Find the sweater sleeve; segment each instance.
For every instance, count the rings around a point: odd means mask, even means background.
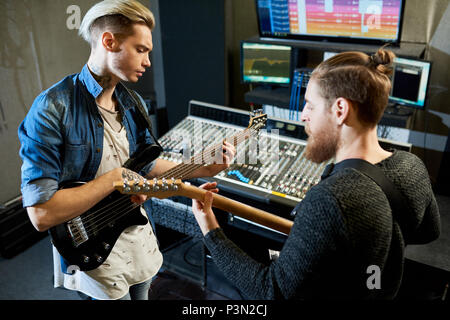
[[[308,277],[317,276],[317,268],[326,257],[333,256],[332,252],[336,252],[338,244],[346,237],[344,222],[337,201],[327,190],[317,185],[309,191],[306,197],[296,208],[297,212],[292,229],[281,251],[278,259],[268,265],[264,265],[256,261],[244,252],[235,244],[227,238],[222,229],[215,229],[206,234],[205,243],[211,253],[213,259],[218,267],[230,281],[250,298],[255,299],[286,299],[293,298],[303,290],[303,286]]]

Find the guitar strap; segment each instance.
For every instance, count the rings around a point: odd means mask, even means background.
[[[405,197],[400,192],[394,184],[388,179],[380,168],[367,161],[360,159],[348,159],[342,161],[337,164],[328,164],[321,177],[322,180],[330,176],[339,170],[346,168],[352,168],[364,174],[373,180],[382,190],[385,194],[389,202],[394,220],[398,222],[400,226],[407,226],[407,221],[404,212],[408,212],[409,207]],[[407,227],[402,230],[403,234],[408,230],[414,230]]]
[[[150,118],[141,100],[133,90],[126,88],[126,89],[131,96],[135,102],[137,107],[146,123],[147,128],[154,142],[152,145],[148,146],[143,150],[138,149],[124,164],[124,167],[132,170],[138,172],[147,164],[151,161],[155,160],[159,156],[163,150],[162,146],[159,144],[158,140],[154,135],[152,131],[152,126]]]
[[[147,124],[148,129],[156,145],[157,144],[162,150],[162,148],[158,141],[154,135],[152,131],[152,126],[150,118],[146,109],[142,103],[141,99],[138,97],[136,93],[132,90],[127,89],[128,91],[135,101],[138,108],[140,112],[145,120]]]

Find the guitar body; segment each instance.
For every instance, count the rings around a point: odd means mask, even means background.
[[[67,265],[77,266],[82,271],[87,271],[95,269],[105,261],[111,252],[121,233],[127,228],[134,225],[145,225],[148,221],[146,217],[141,213],[140,207],[133,204],[128,196],[124,196],[119,191],[115,191],[102,200],[89,210],[78,217],[56,226],[49,229],[49,233],[53,244],[64,259]],[[72,182],[64,184],[61,188],[68,188],[80,186],[85,182]]]

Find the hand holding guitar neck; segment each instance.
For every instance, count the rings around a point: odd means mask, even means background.
[[[244,130],[226,138],[219,144],[207,147],[205,150],[191,157],[188,161],[184,161],[156,177],[159,179],[169,179],[173,178],[178,179],[188,179],[196,177],[213,176],[228,167],[228,165],[233,159],[236,152],[235,148],[249,138],[257,136],[259,134],[259,130],[264,126],[267,120],[267,115],[262,113],[261,110],[251,114],[248,127]],[[223,164],[212,164],[208,166],[204,164],[214,163],[217,158],[216,150],[223,151]]]
[[[205,183],[199,187],[208,191],[204,194],[204,199],[203,201],[192,199],[192,210],[197,221],[204,236],[205,235],[212,230],[220,227],[215,215],[212,209],[213,197],[213,193],[218,193],[217,185],[216,181],[211,183]]]
[[[156,178],[152,180],[144,179],[137,183],[134,181],[118,181],[114,182],[113,187],[120,192],[124,194],[144,194],[148,196],[163,199],[175,196],[182,196],[201,201],[204,201],[207,190],[184,183],[180,180],[171,179],[167,180],[164,178],[159,180]],[[289,220],[262,210],[255,208],[231,199],[227,198],[213,192],[213,197],[212,206],[219,209],[229,212],[244,218],[289,235],[293,222]]]
[[[224,170],[228,168],[233,160],[236,153],[236,149],[233,145],[226,141],[224,141],[222,147],[218,156],[219,161],[214,161],[214,163],[204,166],[202,166],[193,172],[189,175],[184,178],[188,179],[196,177],[212,177]],[[214,155],[210,157],[214,159],[217,157]]]
[[[138,182],[143,180],[144,178],[140,175],[133,171],[126,168],[123,168],[122,173],[122,179],[125,181],[134,181]],[[147,196],[142,194],[135,194],[137,195],[133,195],[130,197],[131,201],[139,205],[143,203],[147,200]]]

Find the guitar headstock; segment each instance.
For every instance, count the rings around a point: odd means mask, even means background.
[[[156,179],[150,180],[144,179],[139,181],[137,180],[129,181],[125,179],[122,181],[117,181],[113,183],[113,187],[121,193],[133,195],[134,194],[143,194],[152,197],[163,199],[174,196],[179,195],[183,182],[179,179],[171,179],[167,180],[164,178],[159,180],[155,178]]]
[[[250,118],[249,122],[248,129],[253,129],[257,131],[258,131],[263,127],[264,127],[267,120],[267,114],[264,114],[262,109],[257,109],[259,110],[254,110],[254,111],[250,113]]]

